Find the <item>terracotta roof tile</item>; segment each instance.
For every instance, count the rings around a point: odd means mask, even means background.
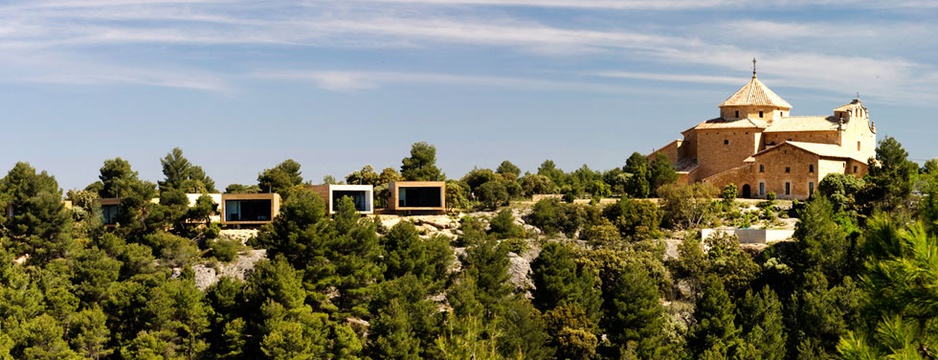
[[[800,116],[796,117],[787,117],[776,120],[764,132],[788,132],[811,131],[834,131],[838,129],[839,123],[837,119],[831,116]]]
[[[730,120],[719,118],[708,120],[697,125],[692,129],[720,129],[743,128],[767,128],[767,123],[762,120],[743,118],[745,119]]]
[[[719,107],[734,106],[771,106],[779,108],[790,109],[791,105],[771,90],[755,77],[754,75],[750,81],[722,103]]]
[[[786,144],[806,151],[820,156],[845,159],[852,159],[864,163],[868,160],[857,158],[844,149],[840,145],[791,141],[786,141],[784,143],[771,147],[765,149],[753,155],[753,157],[759,157],[764,154],[775,150],[782,147]]]
[[[857,107],[858,106],[862,107],[862,104],[859,99],[854,99],[854,100],[847,104],[846,104],[834,109],[835,112],[851,110]]]

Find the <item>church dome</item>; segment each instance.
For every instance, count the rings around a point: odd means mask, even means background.
[[[754,73],[752,79],[735,93],[723,102],[720,106],[721,108],[728,107],[752,106],[753,107],[769,107],[788,110],[791,109],[791,105],[786,101],[776,94],[759,80]]]

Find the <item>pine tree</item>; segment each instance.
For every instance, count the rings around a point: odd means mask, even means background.
[[[382,283],[378,288],[371,303],[371,312],[375,317],[369,325],[369,336],[372,340],[371,355],[375,358],[416,359],[432,357],[427,352],[433,350],[433,342],[440,332],[441,315],[434,304],[427,300],[426,287],[414,276],[409,274],[402,277]]]
[[[288,159],[271,168],[266,169],[258,175],[258,186],[261,193],[276,193],[280,195],[284,201],[288,200],[299,185],[303,184],[302,172],[300,171],[301,165],[292,159]]]
[[[405,180],[412,181],[440,181],[445,180],[445,176],[441,173],[440,169],[436,167],[436,147],[426,142],[418,142],[413,144],[410,153],[410,157],[402,159],[402,164],[400,168],[400,174]]]
[[[7,245],[19,254],[30,254],[30,263],[43,264],[53,259],[64,257],[74,248],[71,232],[72,218],[62,202],[62,193],[54,177],[43,171],[39,173],[27,163],[18,162],[0,181],[0,207],[5,208],[2,235],[9,238]]]
[[[540,254],[532,263],[532,278],[535,288],[533,292],[534,297],[533,302],[539,309],[545,312],[565,303],[575,303],[588,314],[594,316],[594,321],[598,321],[601,300],[597,280],[594,275],[575,262],[573,254],[567,246],[561,243],[552,242],[545,245]]]
[[[731,356],[737,352],[740,345],[740,330],[735,324],[734,307],[720,279],[713,274],[705,278],[703,282],[703,294],[698,298],[694,316],[697,322],[690,330],[688,345],[690,352],[695,356],[717,356],[725,358]]]
[[[938,335],[935,331],[938,326],[938,302],[934,289],[938,287],[938,238],[930,234],[922,223],[915,223],[899,229],[885,215],[875,217],[870,223],[869,240],[870,247],[883,250],[872,254],[864,269],[863,284],[868,294],[864,306],[871,332],[860,329],[841,335],[838,350],[844,357],[853,359],[878,357],[889,358],[934,358],[934,350],[938,343]]]
[[[99,306],[94,306],[74,314],[71,321],[72,335],[70,341],[72,347],[78,350],[84,357],[97,360],[108,356],[114,352],[114,349],[108,348],[107,344],[110,338],[110,331],[107,327],[106,322],[106,315]]]
[[[212,193],[216,192],[214,181],[206,175],[204,171],[200,166],[194,165],[184,157],[181,148],[175,148],[160,161],[162,166],[162,172],[166,178],[158,183],[161,192],[169,190],[179,190],[185,193]]]
[[[546,324],[541,313],[530,302],[522,296],[513,296],[510,301],[507,301],[496,316],[495,320],[501,336],[497,340],[497,347],[500,353],[507,358],[511,358],[520,354],[526,359],[552,359],[555,351],[549,344],[549,335],[546,330]]]
[[[845,275],[848,268],[848,254],[851,250],[850,245],[843,230],[834,220],[835,215],[832,204],[824,197],[818,197],[809,202],[799,214],[799,219],[794,236],[798,251],[799,267],[802,273],[806,273],[815,269],[824,273],[826,278],[837,283]]]
[[[326,257],[334,277],[327,281],[339,291],[339,297],[334,301],[341,313],[363,316],[367,315],[366,302],[375,282],[381,280],[382,272],[377,262],[381,254],[381,249],[376,232],[376,226],[374,222],[363,218],[356,212],[353,200],[344,196],[337,206],[333,221],[326,228],[325,242],[326,248]]]
[[[318,225],[325,217],[325,204],[321,198],[313,192],[308,190],[299,190],[289,200],[284,202],[280,215],[274,218],[272,223],[262,228],[256,239],[257,246],[267,249],[269,257],[283,256],[296,268],[303,269],[322,258],[325,254],[326,248],[323,242],[325,241],[319,232]]]
[[[591,317],[595,314],[587,314],[576,302],[568,302],[560,305],[548,311],[544,314],[547,332],[550,336],[549,342],[556,350],[556,357],[562,359],[590,359],[597,357],[597,348],[599,344],[599,339],[597,335],[598,327],[595,321]]]
[[[751,290],[747,291],[737,308],[737,319],[743,334],[743,338],[747,344],[752,346],[757,352],[758,357],[762,359],[776,359],[780,360],[785,358],[787,336],[783,322],[783,311],[782,304],[775,293],[770,287],[766,286],[758,294],[753,294]]]
[[[383,262],[385,266],[384,278],[388,280],[404,276],[409,273],[415,276],[427,285],[445,281],[449,267],[454,259],[446,237],[436,236],[426,239],[421,239],[415,226],[410,221],[401,221],[390,229],[381,239],[384,251]]]
[[[643,267],[635,263],[630,263],[620,270],[611,295],[611,301],[607,306],[607,318],[605,329],[613,345],[619,348],[621,353],[630,353],[637,358],[646,359],[658,359],[674,357],[677,353],[662,330],[665,326],[666,316],[660,301],[660,295],[654,282]]]
[[[208,316],[210,309],[207,309],[203,300],[204,294],[195,285],[194,280],[181,278],[170,280],[152,289],[147,306],[147,312],[149,316],[148,324],[151,331],[171,334],[163,339],[171,343],[176,352],[188,359],[198,358],[208,347],[203,335],[208,329]]]
[[[625,190],[628,195],[634,198],[647,198],[651,192],[651,185],[649,181],[649,175],[648,162],[646,157],[636,152],[634,152],[627,160],[626,164],[623,169],[624,172],[630,175],[626,181]]]
[[[476,297],[489,314],[499,311],[498,307],[511,295],[512,289],[508,272],[509,262],[506,248],[498,245],[497,241],[488,237],[484,237],[466,250],[466,256],[463,261],[466,274],[473,278],[477,290]]]

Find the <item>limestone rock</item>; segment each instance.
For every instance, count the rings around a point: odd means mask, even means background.
[[[253,269],[256,262],[261,260],[266,259],[266,250],[263,249],[259,250],[251,250],[240,254],[236,259],[229,263],[217,263],[214,268],[201,264],[193,266],[193,270],[195,273],[195,281],[198,288],[203,290],[217,282],[222,277],[229,277],[243,281],[246,277]]]

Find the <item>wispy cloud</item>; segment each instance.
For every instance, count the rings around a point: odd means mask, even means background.
[[[768,2],[760,0],[345,0],[349,1],[379,3],[416,4],[442,6],[464,6],[527,7],[629,10],[661,10],[674,11],[719,8],[725,9],[742,8],[787,8],[805,6],[831,6],[844,5],[861,8],[937,8],[938,4],[933,1],[925,0],[899,0],[887,2],[871,0],[784,0]]]
[[[403,66],[383,72],[361,70],[312,72],[304,75],[324,89],[350,91],[404,83],[481,85],[539,89],[589,88],[619,92],[623,86],[605,89],[614,78],[669,82],[735,83],[740,80],[705,74],[677,75],[690,69],[720,74],[744,69],[750,56],[758,57],[777,86],[796,86],[834,92],[880,92],[900,101],[938,95],[938,70],[931,62],[867,49],[894,46],[907,34],[930,34],[936,29],[929,24],[891,24],[882,19],[876,30],[857,26],[851,21],[770,21],[754,17],[726,23],[696,22],[662,19],[662,26],[653,29],[637,24],[594,25],[587,21],[552,22],[507,11],[485,12],[492,7],[515,6],[560,8],[687,11],[702,8],[738,8],[756,5],[756,1],[718,0],[370,0],[276,1],[256,3],[214,0],[89,0],[75,1],[19,2],[0,7],[0,51],[0,63],[10,73],[33,74],[28,76],[5,76],[6,81],[119,84],[131,83],[212,91],[231,91],[241,73],[258,70],[257,52],[301,52],[310,49],[349,50],[385,49],[443,54],[450,50],[493,50],[523,59],[539,62],[561,64],[543,71],[543,79],[534,79],[536,71],[524,69],[520,76],[507,76],[496,68],[471,69],[482,76],[447,75],[466,72],[456,68],[426,74]],[[220,61],[231,66],[206,65],[198,60],[220,49],[233,55]],[[471,7],[473,11],[437,11],[451,5]],[[788,6],[803,6],[806,1],[782,1]],[[927,6],[917,1],[904,1],[905,6]],[[634,71],[654,64],[655,71]],[[836,6],[843,1],[825,1],[826,6]],[[862,45],[841,39],[863,39]],[[872,1],[859,6],[877,6]]]
[[[714,76],[708,76],[681,74],[640,73],[636,72],[616,71],[602,71],[589,74],[591,75],[613,78],[648,80],[672,82],[695,83],[718,84],[740,84],[740,78],[736,77]]]
[[[339,91],[357,91],[377,88],[390,85],[424,84],[441,85],[452,85],[462,87],[485,87],[519,89],[542,91],[581,91],[611,93],[621,93],[632,92],[629,88],[613,85],[587,82],[567,81],[556,81],[537,79],[487,76],[474,76],[416,72],[347,71],[288,71],[286,72],[259,72],[252,75],[261,78],[295,81],[311,81],[318,87],[326,90]]]
[[[657,9],[661,10],[672,9],[686,9],[705,8],[731,5],[735,3],[744,3],[744,1],[724,0],[513,0],[509,1],[501,0],[365,0],[361,2],[426,4],[439,5],[470,5],[493,6],[539,7],[573,8],[596,9],[617,9],[621,10],[644,9]]]

